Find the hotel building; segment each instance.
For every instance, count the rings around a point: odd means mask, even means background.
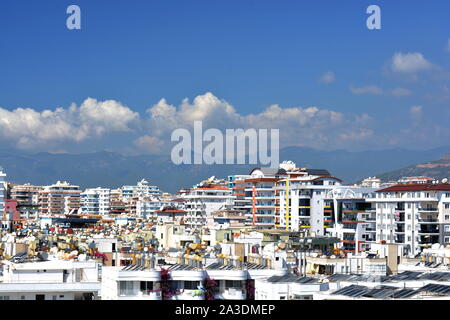
[[[99,188],[89,188],[85,190],[85,191],[81,193],[81,214],[98,215],[105,215],[109,214],[110,210],[110,189],[97,187]]]
[[[403,249],[403,254],[407,256],[415,256],[419,254],[423,248],[429,248],[433,243],[438,243],[445,246],[450,245],[450,184],[434,184],[423,183],[419,184],[401,184],[382,189],[376,192],[376,198],[367,200],[374,203],[376,211],[376,242],[396,243],[401,244]]]
[[[40,191],[39,195],[40,215],[59,215],[76,214],[80,207],[80,192],[79,186],[72,185],[67,182],[58,181],[55,185],[46,186]]]

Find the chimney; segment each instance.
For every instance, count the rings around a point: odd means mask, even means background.
[[[387,245],[386,243],[387,249],[387,263],[386,274],[389,275],[396,275],[398,272],[398,259],[399,261],[398,252],[398,245],[394,243],[388,243]]]

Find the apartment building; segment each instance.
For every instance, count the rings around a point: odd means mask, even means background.
[[[214,262],[205,266],[193,256],[188,263],[179,263],[171,265],[161,265],[161,266],[138,264],[125,267],[104,267],[102,275],[102,300],[191,300],[206,300],[209,293],[214,299],[229,300],[243,300],[254,294],[249,284],[258,279],[270,277],[275,275],[280,276],[287,274],[287,270],[277,270],[249,263],[243,263],[242,266],[224,265],[219,262]],[[163,292],[162,282],[168,283],[170,291]]]
[[[303,169],[296,174],[281,180],[276,184],[279,191],[279,211],[280,227],[292,231],[299,231],[301,230],[308,231],[317,235],[324,235],[325,224],[324,215],[325,199],[329,191],[341,185],[341,180],[331,176],[328,171],[320,169]]]
[[[150,221],[156,221],[157,216],[156,211],[160,209],[164,204],[165,202],[161,201],[160,199],[155,197],[145,199],[141,199],[136,202],[136,213],[137,217]]]
[[[37,220],[39,212],[39,194],[43,187],[29,184],[25,184],[21,185],[12,185],[10,195],[12,199],[18,202],[17,208],[21,215],[21,219],[26,220]]]
[[[6,173],[4,173],[2,167],[0,167],[0,213],[3,213],[5,206],[5,201],[4,203],[5,197],[5,183]]]
[[[118,188],[120,189],[114,189],[110,191],[110,214],[113,215],[119,215],[125,213],[125,204],[122,200],[122,189]]]
[[[122,201],[126,202],[132,199],[138,199],[154,197],[158,197],[162,194],[160,190],[157,186],[151,186],[147,180],[143,179],[138,181],[136,185],[129,185],[121,187],[122,193]]]
[[[377,190],[375,198],[367,200],[374,203],[376,211],[376,241],[391,243],[398,243],[402,245],[404,255],[409,256],[416,256],[425,248],[429,247],[433,244],[438,243],[442,245],[450,245],[450,184],[438,183],[433,184],[425,183],[419,184],[401,184]]]
[[[333,236],[341,239],[340,248],[347,253],[356,253],[364,251],[369,251],[371,248],[371,244],[376,242],[376,219],[375,208],[372,208],[372,202],[368,202],[367,200],[375,197],[375,192],[377,189],[368,187],[344,186],[340,186],[328,191],[324,202],[324,222],[325,234]]]
[[[3,260],[3,280],[0,284],[0,294],[1,300],[92,300],[98,297],[101,285],[99,278],[100,264],[95,261],[52,260],[44,261],[20,262],[21,259],[26,256],[26,252],[13,257],[16,262]]]
[[[40,215],[64,215],[77,213],[80,207],[80,192],[79,186],[71,185],[70,183],[63,181],[64,182],[59,181],[54,184],[49,186],[45,186],[39,193]]]
[[[96,215],[106,215],[110,213],[110,195],[111,191],[107,188],[103,188],[97,187],[99,188],[89,188],[80,194],[81,198],[81,214]]]
[[[244,211],[247,218],[247,224],[258,228],[272,228],[279,224],[277,217],[278,213],[278,191],[275,184],[282,178],[287,176],[286,170],[282,168],[255,168],[250,173],[249,177],[237,177],[233,184],[233,193],[235,197],[234,204],[234,209]]]
[[[209,184],[203,184],[194,187],[183,194],[179,196],[185,200],[185,209],[187,213],[185,224],[192,228],[200,228],[206,225],[207,219],[212,213],[221,209],[225,209],[233,204],[234,197],[232,194],[232,190],[226,186],[222,185]]]

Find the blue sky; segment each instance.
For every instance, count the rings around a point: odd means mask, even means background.
[[[420,149],[448,144],[450,140],[450,23],[448,17],[450,2],[443,0],[430,3],[422,1],[255,1],[241,0],[219,1],[112,1],[86,0],[23,1],[4,0],[0,4],[0,120],[0,146],[15,146],[26,150],[80,152],[106,149],[127,152],[163,152],[174,127],[188,126],[192,118],[181,113],[183,98],[190,98],[185,114],[200,112],[200,118],[209,126],[221,127],[235,123],[246,127],[259,126],[248,115],[255,115],[261,126],[275,115],[273,126],[282,128],[283,145],[302,145],[324,149],[379,149],[399,146]],[[382,30],[366,29],[366,9],[371,3],[381,6]],[[68,30],[66,9],[72,3],[81,7],[82,30]],[[162,129],[154,116],[157,109],[175,122]],[[110,107],[112,113],[100,121],[98,115]],[[65,109],[58,114],[44,115],[44,109],[54,112],[57,107]],[[285,113],[304,120],[297,122],[284,118]],[[155,108],[162,98],[167,102],[164,108]],[[328,82],[322,78],[327,72],[330,76]],[[68,111],[72,103],[79,109]],[[172,114],[171,107],[176,107],[179,112]],[[274,105],[281,107],[266,113]],[[216,118],[229,119],[222,124]],[[122,114],[122,123],[115,117]],[[11,125],[14,120],[23,126]],[[112,104],[100,104],[110,99]],[[96,100],[85,103],[88,97]],[[22,112],[17,108],[31,108]],[[233,112],[225,110],[232,105]]]

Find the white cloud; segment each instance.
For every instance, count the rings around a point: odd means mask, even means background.
[[[349,89],[354,94],[358,94],[356,95],[362,94],[366,94],[381,95],[384,93],[382,89],[377,86],[373,85],[366,86],[362,87],[355,87],[351,85]]]
[[[97,135],[101,135],[105,132],[109,132],[113,131],[118,132],[129,131],[130,129],[128,126],[130,122],[138,118],[138,114],[127,107],[122,105],[118,102],[113,100],[97,101],[96,99],[88,98],[82,104],[79,109],[79,115],[81,123],[94,129]]]
[[[320,81],[323,83],[329,84],[335,82],[336,78],[335,73],[331,71],[327,71],[329,72],[326,72],[321,76]]]
[[[145,153],[159,153],[164,143],[163,141],[156,137],[145,135],[146,136],[142,136],[137,139],[133,141],[133,144],[141,151]]]
[[[283,108],[278,105],[271,105],[260,113],[244,115],[237,113],[234,107],[227,102],[216,97],[211,92],[195,97],[192,103],[186,98],[178,107],[169,104],[163,99],[146,111],[150,116],[147,122],[147,127],[151,135],[166,139],[175,128],[192,128],[194,120],[202,120],[203,128],[234,129],[238,128],[273,129],[280,129],[280,142],[281,146],[292,145],[313,146],[318,147],[337,146],[345,142],[338,136],[342,133],[349,139],[360,139],[362,130],[366,127],[370,117],[366,114],[358,115],[346,114],[316,107]],[[362,134],[367,136],[367,131]]]
[[[39,112],[31,108],[18,108],[11,111],[0,108],[0,138],[14,143],[20,148],[25,149],[44,148],[48,148],[66,141],[80,142],[94,136],[99,137],[109,132],[122,132],[130,130],[129,124],[138,118],[138,113],[134,112],[128,108],[113,100],[102,101],[98,101],[94,99],[88,98],[78,107],[74,104],[67,109],[61,108],[57,108],[54,110],[44,110]]]
[[[23,149],[46,151],[69,150],[76,144],[94,144],[93,139],[98,139],[97,143],[111,142],[110,134],[127,144],[127,153],[159,153],[168,151],[173,145],[169,138],[173,130],[179,128],[192,129],[194,120],[202,120],[204,130],[215,127],[223,132],[227,129],[247,128],[264,129],[279,129],[281,147],[290,146],[303,146],[326,149],[351,149],[392,144],[404,145],[415,143],[414,139],[426,143],[426,137],[434,137],[440,141],[449,137],[449,129],[433,126],[434,130],[423,128],[423,123],[426,119],[422,107],[417,105],[408,109],[409,124],[405,123],[409,130],[399,129],[386,135],[384,130],[377,131],[381,125],[365,113],[356,114],[336,111],[326,108],[314,106],[283,107],[276,104],[271,105],[259,112],[248,114],[240,114],[232,104],[208,92],[191,100],[186,98],[178,105],[171,105],[164,98],[148,109],[146,114],[142,116],[117,101],[98,101],[94,99],[87,99],[79,106],[73,105],[67,108],[58,108],[51,110],[38,111],[31,108],[20,108],[9,111],[0,107],[0,141],[13,144]],[[383,90],[379,87],[378,90],[361,90],[368,92],[381,92],[391,95],[394,91],[399,95],[404,95],[408,92],[401,90]],[[99,137],[105,138],[99,141]]]
[[[427,60],[426,60],[423,54],[417,52],[415,53],[405,53],[405,54],[398,52],[392,57],[391,66],[392,71],[402,73],[413,73],[428,70],[434,66]]]

